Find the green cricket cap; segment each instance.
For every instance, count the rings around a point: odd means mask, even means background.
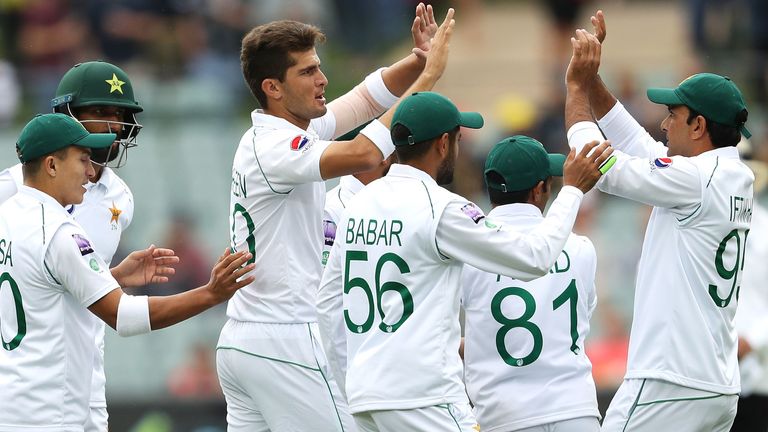
[[[663,88],[648,88],[647,93],[648,98],[653,102],[666,105],[684,105],[697,112],[709,120],[728,126],[740,128],[742,134],[747,138],[751,137],[751,133],[745,126],[748,112],[742,94],[733,81],[728,77],[710,73],[700,73],[685,79],[675,89]]]
[[[95,134],[89,133],[76,119],[64,114],[56,113],[54,114],[37,114],[23,129],[16,144],[19,160],[24,163],[54,152],[72,145],[91,148],[104,148],[110,146],[116,140],[116,135],[112,133],[103,133]]]
[[[397,140],[393,137],[394,146],[403,146],[412,145],[435,138],[460,126],[478,129],[482,127],[484,123],[482,116],[476,112],[460,112],[456,106],[447,98],[435,92],[417,92],[404,98],[396,109],[392,122],[392,127],[399,124],[407,128],[412,133],[404,138]]]
[[[58,85],[55,97],[51,100],[51,106],[54,108],[67,103],[74,107],[99,106],[112,106],[124,108],[133,112],[140,112],[144,110],[135,99],[132,84],[126,73],[120,68],[110,63],[102,61],[91,61],[77,64],[65,73]]]
[[[541,143],[535,139],[526,136],[518,135],[506,138],[495,145],[491,150],[486,160],[484,172],[486,184],[489,188],[503,192],[511,192],[527,190],[532,188],[540,181],[546,180],[549,176],[562,176],[566,156],[562,154],[549,154]]]

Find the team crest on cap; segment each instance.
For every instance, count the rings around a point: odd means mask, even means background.
[[[292,139],[290,146],[291,150],[296,151],[302,150],[308,143],[309,142],[309,138],[303,135],[299,135]]]
[[[118,79],[115,73],[113,73],[113,75],[111,79],[107,80],[105,80],[106,83],[110,85],[110,94],[116,91],[117,91],[121,94],[123,94],[122,86],[126,83],[125,82]]]
[[[73,234],[72,236],[76,243],[82,256],[84,256],[94,252],[94,250],[91,245],[87,238],[79,234]]]
[[[653,165],[657,168],[666,168],[670,166],[673,162],[674,161],[670,158],[667,157],[663,158],[658,158],[653,161]]]
[[[474,223],[478,223],[486,217],[481,210],[476,206],[472,203],[468,203],[462,207],[461,211],[471,219]]]

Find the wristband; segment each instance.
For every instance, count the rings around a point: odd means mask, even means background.
[[[378,119],[374,119],[364,128],[360,132],[373,142],[383,155],[383,159],[385,159],[394,152],[395,148],[391,138],[390,130],[382,123]]]
[[[148,301],[148,296],[134,296],[123,294],[120,299],[117,313],[116,330],[120,336],[131,336],[148,333],[151,331]]]

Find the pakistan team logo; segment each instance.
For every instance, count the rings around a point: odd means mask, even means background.
[[[99,271],[100,268],[98,262],[93,258],[91,258],[89,262],[89,264],[92,270],[97,271]]]

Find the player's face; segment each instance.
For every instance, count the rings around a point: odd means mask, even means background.
[[[286,71],[285,79],[282,83],[283,93],[282,104],[288,114],[301,124],[308,124],[311,119],[321,117],[327,112],[326,101],[324,96],[325,88],[328,83],[327,79],[320,68],[320,60],[314,48],[304,52],[290,53],[296,63]]]
[[[445,158],[438,169],[436,181],[439,185],[443,185],[452,183],[453,179],[456,161],[458,157],[458,146],[461,136],[461,132],[458,132],[449,144],[447,153]]]
[[[85,191],[84,185],[88,183],[89,179],[95,175],[95,171],[91,162],[91,153],[90,149],[74,146],[70,146],[67,150],[65,158],[57,161],[56,180],[57,178],[59,200],[62,205],[78,204],[82,202]]]
[[[662,121],[661,126],[662,131],[666,134],[667,138],[668,156],[674,156],[678,155],[687,156],[691,156],[692,144],[690,138],[690,130],[693,126],[686,123],[690,112],[688,107],[681,105],[676,106],[669,106],[668,114],[666,118]]]
[[[121,123],[125,122],[126,111],[122,108],[111,106],[91,106],[78,108],[76,112],[77,118],[90,133],[113,133],[120,135],[123,126]],[[94,149],[92,156],[93,160],[100,163],[104,163],[112,161],[119,155],[120,145],[117,141],[111,145],[113,146],[103,149]]]

